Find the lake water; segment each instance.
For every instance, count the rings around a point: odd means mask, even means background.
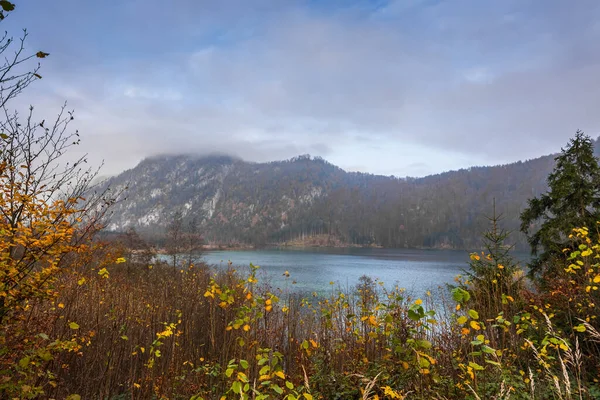
[[[433,250],[352,248],[348,249],[311,248],[309,249],[275,249],[240,251],[211,251],[203,254],[204,262],[223,268],[227,268],[229,261],[238,270],[242,272],[249,271],[249,263],[260,266],[258,277],[260,281],[270,283],[272,287],[288,291],[325,293],[332,288],[350,289],[354,288],[363,274],[383,282],[388,289],[396,284],[416,296],[421,296],[428,290],[436,291],[438,287],[453,282],[455,277],[468,267],[469,253],[465,251],[443,250]],[[286,279],[284,275],[285,271],[289,271],[290,277]]]

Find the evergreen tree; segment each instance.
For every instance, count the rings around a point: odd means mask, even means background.
[[[482,244],[485,251],[480,254],[472,253],[470,257],[469,269],[466,273],[466,283],[461,288],[467,290],[471,295],[472,303],[476,305],[482,319],[494,318],[502,312],[505,318],[511,318],[522,306],[520,299],[520,294],[524,287],[523,282],[523,275],[517,262],[510,253],[513,246],[506,243],[510,233],[499,226],[502,216],[497,214],[494,199],[493,215],[488,218],[491,227],[482,234]]]
[[[594,144],[591,138],[578,130],[575,136],[555,159],[556,163],[555,168],[548,178],[549,189],[544,195],[528,200],[528,206],[521,214],[521,231],[526,234],[534,257],[530,264],[530,276],[540,278],[544,281],[545,274],[552,273],[556,265],[561,265],[565,257],[563,249],[570,248],[569,235],[574,227],[587,227],[592,229],[600,219],[600,169],[597,159],[594,155]]]

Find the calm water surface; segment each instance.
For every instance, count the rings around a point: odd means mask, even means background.
[[[240,271],[249,271],[249,263],[260,266],[258,277],[260,281],[270,283],[272,287],[290,291],[323,293],[330,289],[333,281],[333,288],[354,288],[363,274],[383,282],[387,288],[397,284],[416,296],[421,296],[428,290],[434,291],[440,286],[453,282],[455,276],[468,267],[469,254],[465,251],[443,250],[379,249],[349,249],[311,248],[309,249],[274,249],[243,251],[214,251],[203,253],[204,260],[209,264],[224,268],[230,263]],[[283,274],[288,270],[291,276],[286,279]]]

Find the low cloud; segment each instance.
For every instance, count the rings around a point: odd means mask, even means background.
[[[21,6],[11,17],[7,28],[32,26],[30,44],[52,53],[43,66],[44,78],[14,105],[34,104],[45,119],[66,99],[76,111],[76,124],[85,139],[80,150],[90,153],[93,162],[105,158],[107,173],[116,173],[155,153],[222,152],[255,161],[283,159],[306,153],[321,156],[347,167],[360,165],[366,172],[406,175],[423,175],[471,165],[502,163],[556,152],[579,127],[596,136],[600,130],[600,86],[597,81],[600,57],[596,49],[600,38],[600,4],[590,0],[576,2],[519,0],[492,3],[475,1],[389,1],[374,7],[371,2],[332,3],[220,1],[214,2],[177,1],[173,3],[126,1],[110,5],[66,1]],[[396,152],[406,145],[418,153],[401,158]],[[110,31],[99,20],[106,14],[114,19]]]

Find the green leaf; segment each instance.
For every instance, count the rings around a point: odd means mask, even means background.
[[[287,388],[290,390],[293,390],[294,389],[294,385],[291,382],[287,381],[285,383]]]
[[[492,360],[486,359],[485,361],[486,363],[500,367],[501,367],[501,364],[498,362]]]
[[[457,302],[462,303],[467,302],[470,298],[470,294],[465,290],[461,288],[456,288],[451,291],[453,299]]]
[[[573,329],[578,332],[585,332],[586,330],[586,329],[585,325],[581,324],[580,325],[574,326],[574,328]]]
[[[484,353],[491,354],[495,354],[495,350],[492,348],[486,345],[483,345],[481,348]]]
[[[261,358],[258,362],[258,364],[259,366],[264,364],[269,360],[266,358]]]
[[[276,384],[275,384],[270,387],[277,393],[281,395],[283,393],[283,389],[279,386]]]
[[[37,355],[44,361],[49,361],[54,358],[52,356],[52,355],[49,351],[45,350],[41,352]]]
[[[245,360],[240,360],[240,365],[241,365],[243,369],[247,369],[249,365],[247,361]]]
[[[469,366],[471,367],[475,370],[484,370],[484,367],[474,362],[469,362]]]
[[[70,329],[76,330],[79,329],[79,325],[75,322],[70,322],[69,325]]]
[[[234,371],[232,368],[228,368],[225,372],[225,374],[227,378],[231,377]]]
[[[29,364],[30,360],[30,358],[29,357],[25,357],[19,360],[19,367],[21,367],[23,369],[27,368]]]
[[[242,392],[242,384],[238,381],[234,381],[231,387],[231,388],[234,393],[239,394]]]
[[[458,324],[462,325],[466,323],[468,320],[469,319],[465,316],[462,316],[457,319]]]
[[[416,321],[418,321],[420,318],[419,314],[417,314],[414,310],[410,309],[408,311],[408,316],[411,320]]]
[[[264,375],[267,374],[270,370],[270,366],[266,365],[267,366],[262,367],[259,372],[260,375]]]
[[[471,309],[471,310],[468,311],[469,316],[474,319],[476,320],[479,319],[479,315],[477,311]]]
[[[13,11],[15,7],[16,6],[12,3],[8,1],[4,0],[0,0],[0,7],[5,11]]]

